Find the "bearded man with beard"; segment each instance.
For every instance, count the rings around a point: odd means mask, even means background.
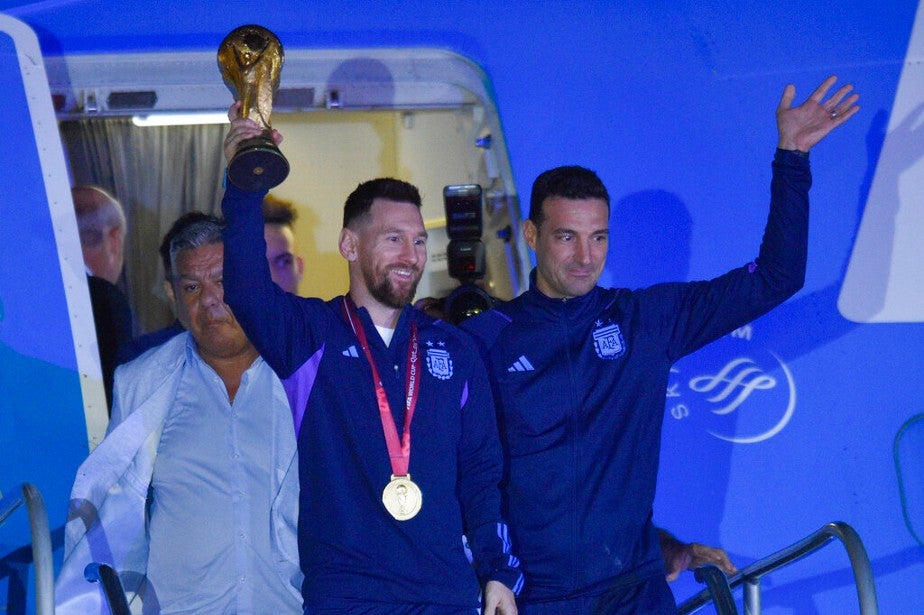
[[[501,454],[492,394],[483,363],[469,338],[453,326],[431,318],[410,306],[425,264],[427,234],[421,217],[419,192],[413,185],[387,177],[361,183],[346,199],[339,250],[348,263],[349,293],[329,301],[293,296],[273,285],[265,256],[261,209],[262,193],[248,193],[228,184],[222,204],[225,221],[224,295],[248,337],[283,381],[293,413],[299,458],[300,491],[298,533],[304,612],[427,614],[462,613],[516,613],[514,594],[523,586],[518,561],[510,552],[507,528],[500,514]],[[239,102],[228,112],[232,123],[224,148],[229,160],[241,141],[260,133],[257,124],[239,116]],[[473,563],[467,557],[463,535],[467,538]]]

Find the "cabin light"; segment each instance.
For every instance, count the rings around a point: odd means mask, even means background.
[[[215,124],[229,123],[227,113],[221,112],[177,113],[163,112],[165,113],[155,113],[143,115],[136,115],[132,117],[132,123],[137,126],[142,127],[161,126],[184,125]]]

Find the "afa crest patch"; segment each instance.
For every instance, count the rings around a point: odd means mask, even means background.
[[[600,359],[612,360],[621,357],[626,351],[625,341],[621,331],[617,324],[609,324],[604,326],[598,320],[597,327],[593,332],[594,347],[597,355]]]
[[[443,380],[447,380],[453,376],[453,363],[449,352],[440,348],[427,348],[426,362],[429,373],[434,377]]]

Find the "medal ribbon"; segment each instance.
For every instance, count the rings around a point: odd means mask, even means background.
[[[378,370],[373,358],[366,334],[352,299],[347,295],[343,302],[345,314],[359,341],[372,371],[378,406],[393,473],[396,476],[408,476],[411,443],[410,436],[411,422],[419,395],[419,376],[421,364],[418,348],[417,322],[411,319],[411,338],[408,350],[406,368],[406,388],[405,403],[406,407],[403,433],[401,439],[399,439],[395,422]]]

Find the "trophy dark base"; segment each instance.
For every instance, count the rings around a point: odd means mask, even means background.
[[[245,146],[238,150],[228,166],[228,180],[242,190],[252,192],[269,190],[283,182],[289,173],[289,163],[280,151],[273,145],[260,144],[249,146]]]

